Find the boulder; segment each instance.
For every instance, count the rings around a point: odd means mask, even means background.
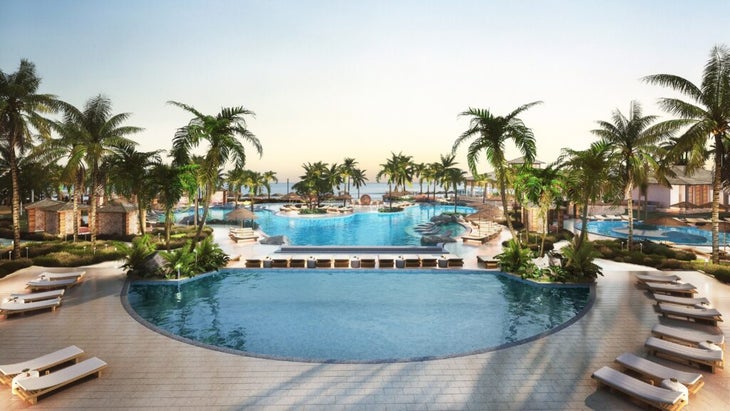
[[[421,237],[421,245],[426,246],[431,245],[435,245],[443,243],[449,243],[456,242],[455,238],[445,235],[426,235]]]
[[[277,236],[272,236],[264,238],[260,240],[260,244],[271,245],[280,245],[289,244],[289,241],[287,237],[282,235],[275,235]]]
[[[436,224],[440,225],[452,223],[457,223],[458,221],[458,216],[446,214],[441,214],[431,218],[430,221]]]
[[[154,275],[163,271],[163,267],[167,264],[166,260],[158,253],[160,252],[155,252],[150,256],[146,259],[142,266],[141,270],[146,276]]]

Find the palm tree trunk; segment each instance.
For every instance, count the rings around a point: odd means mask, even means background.
[[[140,196],[136,195],[136,200],[138,211],[139,234],[144,235],[146,231],[146,209]]]
[[[174,216],[172,207],[165,210],[165,239],[166,249],[169,253],[170,247],[170,243],[171,229],[172,223]]]
[[[13,138],[9,145],[9,163],[11,174],[12,196],[12,213],[13,235],[13,249],[12,253],[16,258],[20,258],[20,198],[17,161],[15,150],[15,139]]]
[[[191,243],[190,252],[194,251],[200,236],[201,236],[203,228],[207,220],[208,212],[211,199],[212,195],[212,185],[206,185],[206,189],[203,201],[204,212],[200,222],[197,228],[195,237]],[[197,214],[197,208],[196,210],[196,216]]]
[[[629,250],[633,249],[632,248],[633,240],[633,202],[632,195],[633,185],[631,181],[629,181],[626,188],[627,203],[628,213],[628,234],[627,245]]]
[[[508,209],[508,205],[506,193],[506,182],[504,176],[504,170],[500,170],[499,176],[499,180],[500,192],[504,214],[508,228],[511,234],[513,239],[517,245],[520,245],[520,241],[518,237],[512,224],[510,214]]]
[[[714,264],[719,264],[719,206],[722,177],[721,172],[722,161],[724,154],[724,148],[722,135],[715,135],[715,145],[713,181],[712,206],[712,255],[711,259]]]
[[[81,193],[82,181],[82,177],[80,172],[77,172],[77,179],[76,184],[73,189],[74,190],[73,195],[73,241],[74,243],[78,241],[79,230],[81,215],[80,217],[79,205]]]
[[[92,177],[90,195],[89,225],[92,247],[95,245],[97,233],[97,223],[96,219],[97,215],[97,183],[96,170],[92,170]]]

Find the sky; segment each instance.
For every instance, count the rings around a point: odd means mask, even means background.
[[[305,162],[341,163],[346,156],[356,159],[371,181],[392,152],[412,156],[415,162],[436,162],[440,155],[450,153],[455,139],[468,128],[468,118],[458,115],[470,107],[487,109],[501,116],[528,102],[543,101],[519,116],[534,132],[539,161],[554,162],[563,148],[584,149],[597,139],[590,132],[599,120],[609,120],[614,109],[627,113],[632,99],[641,103],[645,113],[670,118],[655,105],[658,97],[674,96],[669,90],[640,81],[644,75],[674,73],[698,84],[712,46],[729,43],[727,25],[717,17],[730,15],[730,1],[622,1],[527,1],[278,1],[0,0],[0,70],[12,74],[24,57],[34,63],[42,81],[38,92],[52,94],[80,108],[92,97],[102,93],[111,99],[115,113],[132,113],[127,124],[145,128],[133,137],[140,151],[169,150],[176,129],[189,123],[190,114],[165,102],[180,101],[212,116],[225,107],[242,106],[256,113],[246,123],[264,147],[260,159],[253,146],[247,145],[247,169],[276,172],[280,181],[299,179]],[[465,146],[456,152],[459,165],[467,170]],[[519,157],[520,153],[507,144],[508,158]],[[485,160],[478,169],[489,170]]]

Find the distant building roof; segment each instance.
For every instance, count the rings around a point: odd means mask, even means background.
[[[47,198],[27,205],[26,204],[25,209],[37,209],[45,211],[56,211],[73,210],[73,202],[63,202]],[[89,206],[84,204],[78,204],[78,208],[81,210],[85,210],[89,208]]]
[[[125,213],[132,211],[137,211],[137,206],[132,204],[124,203],[119,203],[113,202],[115,203],[110,203],[99,208],[97,212],[104,213]]]
[[[694,170],[692,174],[688,175],[686,172],[686,166],[675,165],[670,167],[671,171],[676,175],[671,177],[667,177],[668,182],[672,185],[711,185],[713,177],[712,175],[712,171],[703,168]],[[657,183],[656,179],[652,177],[649,181],[653,183]]]
[[[510,165],[522,165],[527,163],[524,157],[524,156],[513,159],[506,162]],[[540,160],[534,159],[531,164],[534,166],[537,165],[541,165],[546,164]]]

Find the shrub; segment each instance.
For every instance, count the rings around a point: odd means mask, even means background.
[[[229,256],[223,252],[219,245],[214,242],[211,237],[208,237],[196,246],[197,257],[197,268],[199,272],[216,271],[227,264],[229,260]]]
[[[579,248],[575,249],[575,239],[574,242],[560,250],[565,258],[565,267],[571,274],[577,278],[581,278],[595,280],[598,275],[602,275],[602,269],[592,261],[600,255],[591,241],[584,241]]]
[[[682,262],[676,259],[670,258],[663,260],[657,268],[664,269],[677,269],[682,268]]]
[[[126,259],[125,264],[121,267],[127,269],[127,274],[140,274],[144,269],[144,265],[147,260],[156,250],[156,246],[149,235],[144,235],[133,239],[131,247],[125,245],[123,248],[126,253]]]
[[[16,271],[33,265],[33,261],[31,259],[23,258],[12,260],[0,260],[0,278],[5,276]]]
[[[495,256],[495,259],[499,260],[501,269],[505,271],[515,273],[524,276],[529,265],[530,264],[535,265],[531,263],[532,252],[527,248],[522,248],[517,242],[511,239],[507,241],[502,253]]]

